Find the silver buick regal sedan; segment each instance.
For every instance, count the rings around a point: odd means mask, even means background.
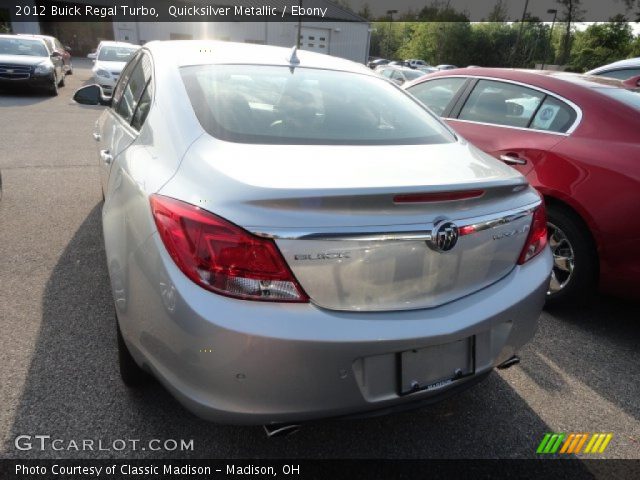
[[[462,140],[410,95],[364,66],[330,56],[267,46],[195,41],[149,42],[128,62],[111,97],[105,97],[96,85],[84,87],[74,97],[79,104],[106,104],[93,133],[99,155],[104,204],[102,213],[107,262],[116,307],[121,374],[126,385],[136,385],[151,373],[189,409],[202,417],[223,423],[284,425],[318,418],[374,414],[431,402],[476,383],[495,367],[515,364],[517,351],[533,336],[548,286],[553,261],[546,243],[545,211],[541,199],[520,174]]]

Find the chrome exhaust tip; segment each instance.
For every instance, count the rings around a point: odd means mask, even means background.
[[[497,366],[498,369],[506,369],[520,363],[520,358],[516,355],[514,355],[508,359],[504,362]]]
[[[296,433],[300,430],[301,426],[296,424],[279,424],[275,425],[262,425],[268,438],[282,437],[286,437],[292,435]]]

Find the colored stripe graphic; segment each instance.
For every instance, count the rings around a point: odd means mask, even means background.
[[[540,454],[543,453],[545,447],[547,443],[551,436],[551,434],[549,433],[547,433],[539,445],[537,449],[536,453]]]
[[[538,447],[535,453],[542,454],[569,454],[588,453],[592,454],[597,453],[602,453],[605,451],[613,437],[613,433],[596,433],[592,434],[586,433],[546,433],[543,438]],[[586,442],[586,449],[582,450]]]
[[[585,433],[580,435],[581,437],[578,444],[576,446],[570,453],[579,453],[583,447],[589,435]]]

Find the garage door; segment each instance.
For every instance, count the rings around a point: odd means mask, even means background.
[[[313,28],[307,27],[301,27],[301,36],[300,41],[301,49],[317,52],[325,54],[329,54],[330,29]]]

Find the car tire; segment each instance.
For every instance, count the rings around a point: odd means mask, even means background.
[[[136,362],[129,351],[124,340],[120,329],[118,320],[116,315],[118,355],[119,368],[121,379],[126,386],[132,388],[139,387],[149,382],[151,376],[141,368]]]
[[[48,91],[49,91],[50,96],[58,96],[59,92],[58,91],[58,81],[56,76],[54,74],[54,77]]]
[[[586,225],[580,217],[567,207],[552,204],[547,207],[549,245],[554,257],[554,262],[547,299],[547,306],[560,306],[579,299],[581,303],[586,299],[591,298],[591,294],[595,289],[597,283],[598,265],[597,253],[594,242]]]

